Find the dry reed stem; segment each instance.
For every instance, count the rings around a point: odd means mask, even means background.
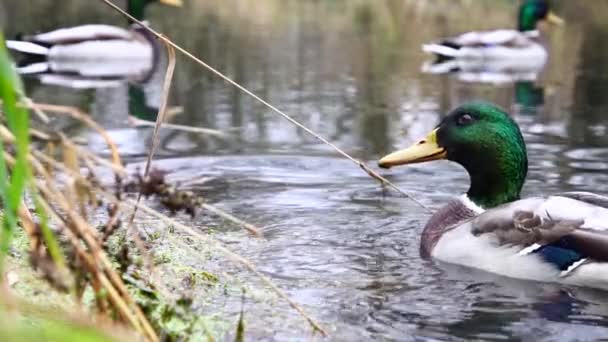
[[[30,127],[30,136],[41,140],[45,140],[46,141],[51,140],[51,136],[48,134]]]
[[[57,210],[48,203],[47,194],[43,193],[40,200],[40,203],[56,222],[67,228],[63,230],[66,237],[67,237],[87,272],[95,279],[102,284],[103,288],[108,291],[108,297],[122,318],[130,323],[135,330],[143,334],[145,334],[138,319],[134,313],[130,310],[128,305],[124,299],[120,296],[112,284],[102,279],[106,276],[101,272],[94,257],[87,252],[82,245],[81,241],[75,228],[69,228],[70,226],[57,211]]]
[[[25,103],[26,107],[32,108],[34,112],[43,123],[48,124],[50,121],[49,117],[39,108],[31,107],[34,103],[29,97],[23,96],[22,95],[22,99]]]
[[[126,170],[122,165],[117,165],[107,160],[84,148],[82,148],[72,142],[64,136],[62,137],[68,140],[63,140],[63,143],[70,143],[73,147],[83,159],[92,161],[98,165],[109,168],[117,175],[125,178],[128,174]]]
[[[170,45],[165,43],[168,55],[168,63],[163,84],[161,102],[153,132],[152,141],[152,145],[146,161],[146,164],[144,172],[144,179],[148,176],[153,156],[155,154],[159,141],[158,135],[160,128],[164,121],[169,100],[169,96],[176,63],[175,50]]]
[[[116,145],[107,133],[104,128],[79,109],[75,107],[58,105],[35,103],[31,102],[28,107],[35,110],[36,109],[46,112],[61,114],[67,114],[74,119],[78,120],[98,132],[99,135],[104,139],[110,150],[112,158],[112,162],[118,166],[122,166],[118,149]]]
[[[43,123],[48,124],[50,120],[49,119],[47,115],[39,109],[34,109],[33,108],[34,112]],[[33,103],[31,99],[23,94],[19,94],[20,98],[24,101],[24,103],[19,105],[25,105],[26,108],[29,108],[30,104]],[[0,100],[0,105],[3,103],[1,98]]]
[[[36,224],[31,213],[27,208],[26,204],[22,200],[22,202],[18,209],[18,214],[20,218],[21,224],[28,237],[29,243],[32,250],[39,244],[38,238],[36,232],[37,231]]]
[[[364,162],[355,158],[322,136],[290,116],[230,78],[181,47],[162,34],[149,27],[126,12],[109,0],[100,0],[102,1],[152,34],[161,40],[197,63],[254,99],[285,119],[333,149],[339,154],[361,167],[364,171],[374,179],[380,181],[382,185],[388,186],[415,203],[427,212],[431,211],[429,208],[409,194],[372,169]]]
[[[150,169],[153,156],[156,151],[158,145],[159,139],[158,133],[161,125],[163,124],[168,106],[170,90],[176,63],[175,52],[171,46],[165,44],[168,56],[168,64],[164,78],[161,99],[161,103],[158,112],[152,136],[152,145],[148,154],[145,165],[143,179],[147,179]],[[135,242],[142,255],[146,266],[154,276],[155,273],[151,257],[139,235],[134,230],[134,220],[137,213],[138,205],[141,201],[142,195],[142,189],[139,189],[135,207],[133,209],[127,224],[127,232]]]
[[[88,254],[82,245],[81,241],[73,231],[69,228],[64,230],[65,234],[70,241],[73,248],[90,275],[99,282],[104,289],[108,292],[108,297],[110,301],[117,310],[120,316],[132,326],[136,331],[145,336],[147,335],[140,323],[140,318],[131,311],[128,304],[104,274],[98,269],[94,256]],[[69,227],[57,211],[53,207],[49,205],[46,199],[41,199],[41,203],[56,221],[67,227]],[[152,336],[147,337],[152,338]]]

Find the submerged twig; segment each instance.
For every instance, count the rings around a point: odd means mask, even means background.
[[[167,123],[163,123],[162,128],[195,133],[211,135],[219,137],[226,137],[225,133],[219,130],[201,127],[195,127],[183,125]],[[142,120],[132,116],[129,116],[129,124],[130,124],[136,127],[154,127],[155,123],[150,121]]]
[[[202,203],[201,207],[229,221],[231,221],[240,225],[253,234],[260,237],[262,236],[262,232],[258,228],[253,225],[242,220],[218,208],[207,203]]]

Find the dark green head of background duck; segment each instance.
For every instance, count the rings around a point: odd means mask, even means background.
[[[159,2],[165,5],[174,6],[179,6],[183,5],[181,0],[128,0],[127,7],[127,12],[137,19],[140,20],[144,20],[145,16],[145,8],[150,4]]]
[[[529,31],[536,30],[537,26],[540,21],[546,21],[553,24],[562,24],[563,20],[555,15],[550,9],[549,2],[545,0],[525,0],[523,4],[520,7],[518,21],[518,31]]]
[[[519,114],[532,115],[536,115],[539,109],[544,103],[545,90],[542,85],[538,85],[531,81],[519,81],[515,83],[514,91],[515,93],[515,103],[520,106]]]
[[[429,135],[409,148],[385,156],[379,162],[379,166],[386,168],[394,166],[443,159],[454,161],[464,167],[470,176],[471,184],[467,194],[471,201],[484,208],[490,208],[519,199],[520,193],[526,178],[528,166],[526,147],[518,126],[504,110],[492,104],[484,102],[471,102],[463,105],[450,112]]]

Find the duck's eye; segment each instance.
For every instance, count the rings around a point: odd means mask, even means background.
[[[469,114],[463,114],[461,115],[456,118],[457,125],[462,126],[468,125],[474,121],[473,117]]]

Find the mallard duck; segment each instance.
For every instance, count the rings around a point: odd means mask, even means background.
[[[385,156],[379,162],[379,167],[388,168],[399,165],[445,159],[461,164],[470,176],[470,187],[466,193],[452,200],[431,216],[422,233],[420,250],[423,257],[431,257],[444,262],[476,268],[508,277],[608,289],[608,197],[586,192],[567,192],[547,197],[519,198],[526,177],[528,165],[526,146],[519,127],[504,110],[490,103],[474,102],[460,106],[447,115],[425,138],[408,148]]]
[[[545,65],[547,58],[547,51],[540,42],[540,34],[537,28],[538,22],[545,21],[555,24],[562,24],[563,20],[550,11],[548,2],[544,0],[526,0],[519,8],[518,29],[504,29],[480,32],[469,32],[457,36],[422,45],[423,52],[435,54],[439,57],[435,63],[426,63],[423,67],[423,71],[431,73],[443,73],[457,71],[467,75],[466,80],[477,73],[486,75],[480,78],[492,81],[496,78],[499,82],[503,82],[503,74],[513,75],[514,80],[533,80],[538,72]]]
[[[153,71],[160,47],[155,38],[148,31],[134,24],[128,29],[114,26],[97,24],[90,24],[60,29],[27,37],[22,40],[7,40],[7,48],[24,54],[18,65],[18,73],[34,75],[44,83],[61,85],[76,88],[89,88],[109,86],[115,86],[125,79],[136,82],[145,81]],[[145,6],[151,3],[158,2],[166,5],[181,6],[181,0],[129,0],[127,11],[138,20],[143,20]]]

